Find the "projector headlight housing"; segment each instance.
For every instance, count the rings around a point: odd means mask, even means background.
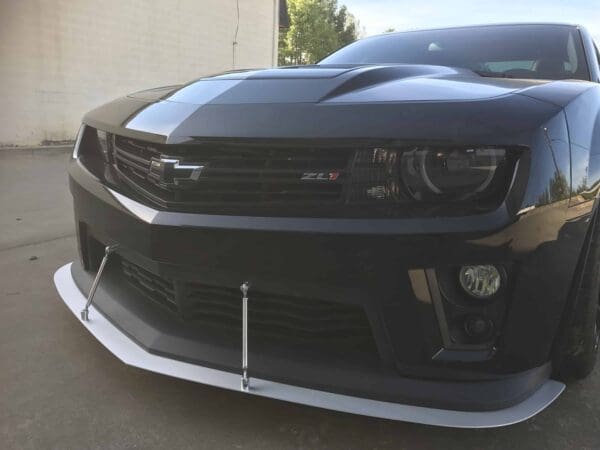
[[[447,148],[449,149],[425,147],[410,150],[403,153],[401,160],[401,176],[407,190],[414,200],[425,201],[444,198],[458,200],[485,193],[491,186],[498,172],[502,171],[506,164],[506,150],[502,148],[487,147]]]
[[[363,203],[385,205],[399,204],[428,206],[445,208],[451,213],[455,205],[462,203],[469,206],[467,210],[460,212],[468,214],[468,210],[476,211],[490,210],[498,206],[504,200],[514,175],[518,160],[524,149],[520,147],[508,147],[488,145],[404,145],[400,147],[378,147],[358,152],[351,171],[352,176],[349,200],[350,204]]]

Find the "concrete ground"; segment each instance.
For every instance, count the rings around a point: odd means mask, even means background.
[[[599,369],[586,381],[570,385],[556,403],[533,419],[511,427],[492,430],[453,430],[367,418],[247,396],[166,377],[123,365],[88,333],[62,303],[54,289],[52,278],[55,269],[77,257],[66,173],[67,153],[63,151],[0,151],[0,449],[38,449],[202,448],[269,449],[303,448],[428,449],[519,449],[600,449],[600,373]]]

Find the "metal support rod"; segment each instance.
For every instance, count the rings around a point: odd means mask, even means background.
[[[248,293],[250,285],[248,282],[244,282],[240,288],[243,294],[242,299],[242,342],[242,371],[241,388],[243,391],[247,391],[249,387],[248,366]]]
[[[81,312],[81,321],[89,321],[89,308],[92,303],[93,299],[101,277],[109,257],[119,245],[105,246],[105,253],[91,287],[88,295],[86,304],[84,308]]]

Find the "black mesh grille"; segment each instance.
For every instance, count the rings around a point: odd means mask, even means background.
[[[249,324],[254,333],[273,338],[312,341],[339,340],[358,343],[371,339],[371,330],[363,309],[358,306],[311,299],[269,294],[261,291],[253,290],[249,306]],[[207,285],[191,284],[185,300],[186,316],[192,321],[206,325],[216,325],[236,330],[241,328],[241,298],[239,289],[232,289]]]
[[[249,305],[249,326],[251,335],[268,338],[272,342],[284,341],[288,344],[309,344],[353,352],[367,352],[376,353],[375,346],[370,326],[363,308],[357,305],[337,303],[314,299],[272,294],[253,289]],[[241,332],[241,293],[239,289],[219,286],[175,281],[152,273],[122,258],[121,269],[128,282],[140,291],[148,299],[165,307],[188,323],[202,327],[217,328],[232,335],[239,336]]]
[[[121,262],[122,271],[128,281],[139,290],[143,292],[147,297],[167,308],[172,311],[178,311],[174,283],[171,281],[153,274],[134,264],[122,259]]]
[[[116,136],[114,143],[114,161],[119,172],[128,183],[142,192],[152,200],[168,207],[187,207],[207,204],[260,204],[265,205],[281,203],[310,204],[337,203],[341,201],[348,168],[355,151],[347,148],[289,147],[276,147],[258,144],[213,143],[205,145],[156,145],[133,139]],[[160,168],[163,160],[177,161],[177,167]],[[201,168],[196,174],[184,168],[192,166]]]

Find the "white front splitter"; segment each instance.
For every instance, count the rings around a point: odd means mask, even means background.
[[[561,394],[565,387],[562,383],[552,380],[546,381],[536,392],[519,404],[501,410],[477,412],[446,410],[380,401],[338,394],[274,382],[252,377],[250,389],[242,392],[250,394],[338,411],[380,418],[447,427],[468,428],[484,428],[506,426],[526,420],[543,410]],[[113,325],[92,305],[89,312],[89,322],[81,322],[95,338],[123,362],[129,365],[178,378],[232,390],[241,391],[241,375],[183,362],[151,354],[138,345]],[[86,298],[75,284],[71,274],[71,262],[57,270],[54,276],[55,285],[64,302],[79,320],[81,310],[86,302]]]

